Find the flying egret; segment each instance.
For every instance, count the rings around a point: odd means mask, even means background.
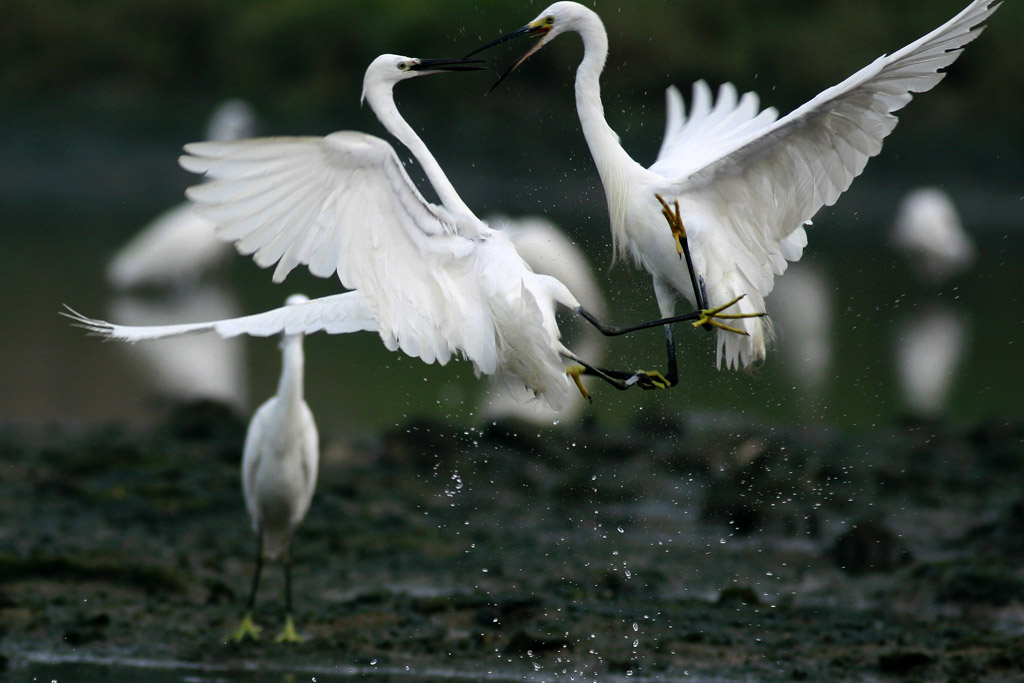
[[[586,256],[566,235],[558,226],[543,216],[508,217],[493,214],[485,222],[509,235],[516,250],[533,271],[557,278],[599,318],[604,318],[607,308],[603,294]],[[541,402],[524,400],[528,396],[502,392],[488,391],[482,399],[480,412],[483,418],[512,417],[542,425],[563,424],[577,416],[582,408],[582,402],[572,402],[563,411],[553,412]],[[593,363],[599,363],[605,352],[606,338],[593,326],[576,317],[559,325],[565,333],[566,344],[580,356]]]
[[[306,516],[316,487],[319,456],[319,437],[313,414],[303,398],[304,373],[303,333],[286,334],[281,344],[283,353],[282,370],[277,392],[257,409],[248,427],[244,446],[242,466],[242,486],[247,510],[257,537],[257,550],[253,577],[245,614],[240,627],[229,637],[238,643],[247,638],[258,639],[261,629],[254,621],[255,603],[264,561],[272,562],[283,558],[286,620],[283,629],[276,639],[279,643],[300,641],[292,616],[291,568],[292,562],[291,541],[294,531]],[[292,295],[286,302],[286,307],[309,302],[304,295]]]
[[[654,165],[645,169],[626,153],[604,117],[599,81],[608,53],[608,36],[598,14],[576,2],[555,2],[527,25],[477,49],[468,56],[517,36],[535,36],[539,39],[497,82],[560,34],[576,31],[582,38],[585,53],[576,73],[575,90],[579,119],[606,192],[613,240],[619,256],[629,257],[652,274],[661,315],[670,317],[679,294],[701,309],[729,303],[738,316],[764,310],[764,299],[789,262],[798,260],[807,241],[803,227],[823,205],[832,205],[880,148],[898,121],[892,113],[908,103],[913,93],[929,90],[943,78],[942,72],[981,31],[980,25],[998,6],[997,0],[976,0],[950,21],[894,54],[882,57],[781,119],[773,108],[758,111],[759,101],[754,92],[738,97],[734,85],[723,85],[714,104],[707,84],[696,82],[688,118],[677,88],[668,87],[666,135]],[[717,365],[741,367],[764,358],[767,331],[760,317],[738,318],[732,324],[748,333],[742,336],[718,330]],[[665,327],[670,360],[669,379],[674,380],[672,330]]]
[[[129,289],[144,286],[166,286],[186,290],[195,285],[204,273],[224,262],[231,253],[230,246],[216,236],[214,223],[192,211],[191,202],[183,202],[158,216],[113,255],[107,267],[107,279],[116,289]],[[243,100],[231,99],[220,104],[213,113],[207,129],[207,139],[217,141],[235,140],[251,136],[255,127],[255,115],[250,105]]]
[[[525,386],[555,411],[566,407],[575,386],[588,397],[579,375],[593,374],[623,390],[635,384],[648,389],[666,386],[659,373],[600,370],[580,360],[560,342],[554,304],[567,306],[610,336],[678,321],[716,316],[716,311],[700,311],[675,318],[622,327],[603,326],[557,278],[533,273],[504,234],[488,227],[465,205],[421,139],[396,110],[392,88],[400,81],[426,74],[479,68],[476,61],[420,59],[384,54],[369,64],[364,79],[363,96],[386,129],[413,153],[440,200],[440,206],[427,202],[412,182],[391,145],[377,137],[347,130],[322,137],[285,137],[189,144],[181,166],[214,179],[188,189],[187,196],[197,204],[196,210],[217,224],[217,233],[264,268],[277,263],[273,278],[278,283],[295,267],[304,263],[316,277],[331,277],[336,271],[343,285],[356,291],[330,298],[291,332],[377,330],[387,348],[442,365],[458,352],[471,361],[477,373],[491,375],[508,387]],[[149,328],[114,325],[67,312],[80,325],[108,337],[133,341],[211,329],[223,334],[248,333],[250,324],[263,334],[286,330],[295,313],[280,310],[228,321]],[[319,316],[326,316],[334,326],[329,330]]]

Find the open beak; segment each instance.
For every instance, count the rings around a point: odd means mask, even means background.
[[[483,69],[484,60],[475,60],[469,59],[467,54],[467,58],[457,59],[420,59],[409,67],[409,71],[416,71],[428,73],[436,73],[448,71],[470,71]]]
[[[506,71],[500,77],[488,91],[488,93],[492,91],[508,76],[529,58],[543,47],[546,43],[545,37],[551,30],[549,26],[529,24],[513,32],[504,35],[480,47],[468,54],[467,58],[494,46],[522,36],[538,36],[537,42],[526,52]]]

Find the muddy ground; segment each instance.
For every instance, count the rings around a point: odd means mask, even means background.
[[[587,425],[559,432],[503,422],[478,430],[413,421],[372,439],[325,434],[318,492],[295,543],[296,618],[304,642],[292,646],[272,642],[282,620],[281,572],[268,567],[257,609],[265,636],[260,643],[225,644],[244,608],[255,547],[237,481],[244,422],[215,403],[177,407],[153,430],[110,424],[0,427],[0,677],[87,661],[208,665],[228,681],[233,672],[271,672],[281,681],[383,671],[378,680],[421,680],[413,674],[450,672],[464,679],[589,680],[859,681],[864,680],[1010,681],[1024,678],[1024,420],[997,419],[969,427],[926,421],[842,431],[821,427],[775,428],[726,417],[684,420],[654,417],[613,433]]]

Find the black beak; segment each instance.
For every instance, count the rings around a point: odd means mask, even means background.
[[[487,63],[483,60],[473,60],[469,59],[467,54],[467,58],[457,59],[420,59],[408,68],[412,71],[467,71],[480,70],[485,67],[481,66]]]
[[[550,29],[546,27],[532,27],[528,25],[517,30],[502,36],[478,48],[465,56],[467,58],[485,50],[500,44],[522,36],[535,36],[542,37],[548,33]],[[539,49],[542,45],[539,41],[529,50],[525,53],[506,71],[505,71],[488,91],[490,93],[508,76]]]

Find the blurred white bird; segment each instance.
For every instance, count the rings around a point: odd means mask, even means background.
[[[895,53],[880,58],[779,120],[774,109],[761,110],[754,92],[739,97],[731,84],[722,85],[715,104],[704,81],[695,82],[689,116],[684,115],[682,97],[674,87],[668,88],[666,135],[655,163],[647,170],[628,155],[604,117],[599,81],[608,53],[608,36],[598,14],[576,2],[555,2],[527,25],[476,50],[471,54],[517,36],[536,36],[540,38],[497,82],[561,33],[577,32],[583,40],[584,55],[576,74],[576,103],[581,125],[606,191],[615,248],[651,273],[661,314],[671,315],[678,294],[702,309],[726,304],[745,295],[728,309],[748,314],[764,310],[764,299],[789,262],[799,259],[807,240],[803,227],[823,205],[832,205],[882,146],[882,142],[898,122],[893,113],[908,103],[914,93],[929,90],[943,78],[942,72],[981,31],[980,25],[999,6],[995,0],[976,0],[949,22]],[[734,323],[747,337],[718,330],[718,364],[744,366],[765,356],[766,328],[759,318],[741,318]],[[670,327],[665,327],[670,357],[674,356]],[[688,268],[678,261],[685,254]]]
[[[294,531],[306,516],[316,487],[319,456],[319,439],[314,417],[304,398],[304,367],[303,334],[285,334],[281,347],[283,351],[282,370],[277,393],[258,408],[249,424],[244,445],[242,468],[242,485],[246,507],[258,540],[254,572],[245,615],[240,626],[229,637],[238,643],[247,638],[258,639],[261,629],[254,621],[254,609],[264,561],[283,560],[285,582],[284,587],[286,618],[284,628],[276,638],[277,642],[296,642],[301,639],[295,628],[292,609],[291,567],[292,563],[291,542]],[[286,306],[308,302],[305,296],[293,295],[286,301]]]
[[[228,403],[238,409],[247,409],[247,354],[242,338],[227,341],[204,335],[190,335],[157,341],[150,344],[131,346],[127,351],[137,364],[158,396],[182,400],[210,398]],[[240,306],[232,291],[217,282],[201,282],[184,290],[175,288],[156,296],[128,291],[117,294],[109,304],[112,318],[138,325],[145,325],[166,321],[227,318],[239,315]]]
[[[475,61],[418,59],[385,54],[372,61],[365,74],[363,96],[385,127],[414,154],[442,204],[428,203],[412,182],[391,145],[377,137],[343,130],[324,137],[285,137],[188,144],[180,163],[187,169],[215,179],[187,190],[200,213],[216,223],[218,234],[263,267],[277,264],[273,279],[279,283],[297,265],[305,263],[313,274],[325,278],[337,273],[343,285],[357,291],[294,307],[312,313],[297,327],[291,307],[241,319],[152,328],[119,326],[67,312],[79,325],[109,337],[131,341],[212,329],[222,334],[257,333],[329,331],[344,332],[376,328],[388,350],[400,350],[427,363],[446,363],[457,352],[473,362],[477,374],[493,375],[507,387],[525,386],[556,412],[569,404],[575,386],[588,397],[579,375],[592,373],[622,390],[636,384],[646,389],[666,386],[660,373],[603,371],[581,361],[560,342],[554,304],[563,304],[609,335],[711,315],[702,312],[620,328],[604,326],[585,310],[560,280],[532,272],[505,235],[486,226],[466,206],[420,138],[399,114],[392,95],[395,83],[420,75],[477,68]]]
[[[107,267],[107,279],[114,288],[126,289],[144,286],[187,288],[195,285],[205,273],[223,263],[231,253],[231,246],[216,237],[214,223],[192,211],[191,202],[183,202],[157,217],[114,254]],[[242,100],[232,99],[221,103],[213,113],[207,129],[207,140],[228,141],[252,136],[255,126],[255,115],[250,105]]]
[[[893,230],[894,246],[910,256],[922,279],[928,284],[938,284],[971,266],[976,258],[975,245],[963,228],[960,216],[950,196],[940,188],[924,187],[909,192],[900,203]]]
[[[780,346],[786,369],[792,380],[801,390],[813,398],[820,398],[828,383],[833,357],[832,323],[834,307],[830,281],[824,270],[806,261],[792,264],[785,278],[780,278],[773,293],[769,308],[770,315],[778,327],[783,340]]]
[[[514,218],[497,215],[488,217],[487,223],[509,235],[516,250],[534,272],[552,276],[564,283],[596,317],[604,318],[607,310],[604,296],[585,255],[554,223],[541,216]],[[486,391],[481,401],[481,414],[483,418],[512,417],[537,424],[550,425],[554,423],[565,424],[580,413],[583,405],[577,401],[570,403],[561,411],[552,411],[541,402],[529,401],[524,389],[518,396],[510,392]],[[593,326],[575,317],[558,325],[565,333],[565,344],[591,363],[601,363],[606,345],[606,338]]]

